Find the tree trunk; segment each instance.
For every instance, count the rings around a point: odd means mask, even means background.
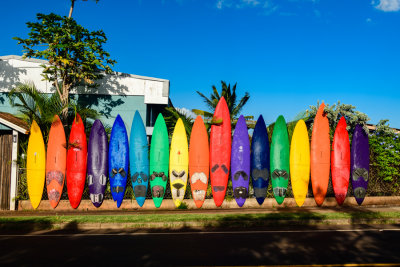
[[[68,18],[71,18],[72,16],[73,11],[74,7],[75,0],[71,0],[71,5]]]
[[[62,109],[61,116],[65,119],[67,119],[68,115],[69,99],[69,87],[67,87],[64,85],[63,84],[62,92],[62,96],[61,101],[64,106],[63,111]]]

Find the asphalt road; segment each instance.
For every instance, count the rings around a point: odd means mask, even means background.
[[[205,232],[193,229],[188,229],[177,231],[152,232],[116,231],[89,231],[67,230],[40,232],[26,234],[16,233],[0,233],[0,265],[24,265],[28,266],[37,265],[106,265],[115,266],[119,264],[128,266],[156,266],[195,265],[199,266],[210,265],[251,265],[330,264],[357,263],[361,264],[382,263],[400,263],[400,225],[366,225],[364,226],[309,226],[301,228],[297,227],[274,229],[243,229],[224,231],[218,230]]]

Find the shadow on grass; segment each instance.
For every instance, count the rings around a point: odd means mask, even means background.
[[[54,220],[45,217],[14,219],[16,218],[9,218],[0,218],[0,234],[9,234],[14,233],[23,234],[27,234],[38,231],[44,230],[48,230],[53,229],[54,225]]]

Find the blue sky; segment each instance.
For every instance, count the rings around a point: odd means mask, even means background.
[[[331,105],[338,101],[356,106],[358,110],[368,114],[373,124],[382,119],[389,119],[392,127],[400,128],[400,33],[400,0],[351,1],[347,0],[127,0],[114,1],[106,0],[84,2],[77,0],[73,17],[82,25],[92,30],[103,29],[109,38],[106,48],[118,62],[113,70],[134,74],[169,79],[171,83],[170,97],[176,107],[205,109],[205,105],[197,95],[196,90],[209,94],[213,84],[220,88],[220,80],[233,84],[237,81],[238,95],[243,95],[247,90],[251,97],[243,112],[246,116],[263,114],[267,123],[271,123],[282,113],[288,121],[320,100]],[[2,2],[2,15],[0,19],[0,55],[22,54],[21,48],[12,37],[27,37],[26,21],[35,21],[36,12],[68,15],[70,0],[14,0]]]

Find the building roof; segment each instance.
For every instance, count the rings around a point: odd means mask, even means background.
[[[7,55],[5,56],[0,56],[0,60],[8,60],[13,59],[26,61],[28,62],[39,63],[43,64],[48,63],[48,61],[40,59],[32,58],[25,58],[24,60],[23,56],[15,55]]]
[[[104,73],[103,77],[95,82],[99,87],[94,88],[87,86],[79,86],[70,90],[70,94],[97,95],[135,96],[144,96],[144,104],[160,104],[167,105],[169,96],[170,82],[169,80],[151,77],[142,76],[118,72],[114,72],[109,74]],[[24,82],[29,81],[33,82],[39,91],[46,93],[54,93],[54,88],[51,82],[43,79],[42,75],[42,65],[48,64],[47,60],[31,58],[26,58],[16,55],[8,55],[4,56],[0,56],[0,71],[2,74],[0,77],[0,92],[7,92],[19,82]]]
[[[0,56],[0,60],[12,60],[10,59],[18,60],[35,63],[46,64],[49,62],[46,60],[34,58],[23,58],[23,56],[15,55],[6,55],[4,56]],[[130,77],[138,79],[150,80],[155,81],[170,81],[168,80],[159,78],[144,76],[137,75],[114,71],[114,72],[109,75],[113,75],[126,77]]]
[[[12,129],[24,134],[28,134],[29,132],[29,127],[27,123],[20,119],[9,113],[4,112],[0,112],[0,123],[1,123],[7,126]]]

